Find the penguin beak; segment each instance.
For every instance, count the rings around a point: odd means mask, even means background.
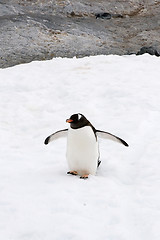
[[[70,123],[74,121],[72,119],[68,119],[67,118],[66,122]]]

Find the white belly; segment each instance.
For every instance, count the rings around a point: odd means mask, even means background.
[[[90,126],[86,126],[78,129],[75,129],[69,128],[68,132],[67,147],[67,160],[69,165],[70,171],[77,171],[79,175],[90,174],[94,175],[96,172],[99,155],[98,142],[97,142],[93,131],[91,127]]]

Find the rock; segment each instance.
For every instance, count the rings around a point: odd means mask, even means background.
[[[111,19],[112,15],[109,13],[103,12],[105,13],[101,13],[95,14],[96,18],[109,19]]]
[[[99,13],[95,14],[97,20],[97,18],[105,19],[118,18],[122,18],[124,17],[120,14],[112,14],[104,12],[105,13]]]
[[[151,46],[149,47],[143,47],[139,50],[141,51],[138,51],[136,55],[141,55],[147,53],[151,55],[160,56],[160,51],[157,51],[157,49]]]
[[[8,1],[4,0],[0,0],[0,67],[3,68],[22,63],[26,63],[35,60],[39,60],[50,59],[54,57],[71,57],[75,56],[79,57],[102,54],[116,54],[120,55],[127,54],[136,53],[144,46],[153,46],[157,51],[155,55],[159,54],[158,50],[160,45],[160,3],[152,0],[145,1],[133,0],[115,1],[117,0],[103,0],[99,1],[95,0],[71,0],[12,0]],[[101,14],[95,18],[96,14]]]

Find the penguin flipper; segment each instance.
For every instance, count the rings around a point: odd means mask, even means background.
[[[46,144],[46,145],[50,142],[57,139],[62,137],[66,137],[67,135],[67,133],[68,129],[62,129],[64,130],[60,130],[52,134],[45,139],[44,144]]]
[[[96,134],[97,136],[102,138],[107,139],[118,142],[126,146],[127,148],[129,146],[124,140],[110,133],[104,131],[98,130],[96,130]]]

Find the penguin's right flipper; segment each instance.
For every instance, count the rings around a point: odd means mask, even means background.
[[[64,130],[60,130],[52,134],[45,139],[44,144],[46,144],[46,145],[50,142],[57,139],[62,137],[66,137],[67,135],[67,133],[68,129],[62,129]]]

